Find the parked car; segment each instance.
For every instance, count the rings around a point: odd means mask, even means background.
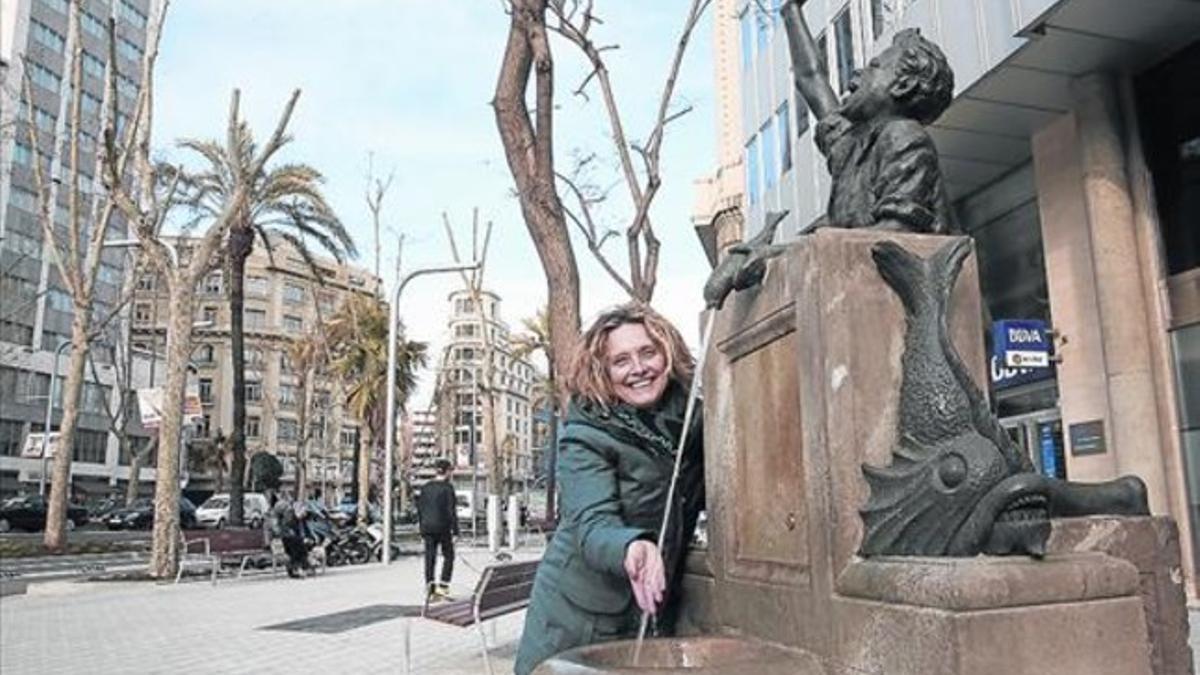
[[[0,505],[0,532],[6,532],[16,529],[34,532],[45,529],[47,509],[47,504],[41,496],[29,496],[12,498]],[[88,523],[88,513],[84,507],[73,504],[68,504],[66,527],[70,530]]]
[[[88,507],[89,518],[90,522],[101,523],[114,511],[124,507],[126,500],[122,497],[108,497]]]
[[[154,514],[154,503],[152,499],[144,498],[136,500],[131,507],[116,510],[104,521],[107,528],[111,530],[130,529],[149,529],[153,526]],[[179,500],[180,516],[180,526],[184,529],[193,529],[197,527],[196,506],[186,498],[181,496]]]
[[[201,527],[222,529],[229,521],[230,497],[228,493],[218,493],[213,495],[196,509],[196,520]],[[243,493],[243,521],[252,528],[258,528],[262,526],[270,509],[266,496],[261,493]]]

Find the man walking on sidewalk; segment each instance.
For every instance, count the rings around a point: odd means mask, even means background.
[[[445,459],[438,459],[435,465],[437,476],[422,487],[417,503],[420,530],[424,543],[425,566],[424,571],[427,594],[435,598],[447,598],[449,593],[449,584],[452,577],[454,558],[453,538],[459,534],[456,510],[456,494],[450,481],[451,463]],[[440,582],[434,583],[437,550],[440,546],[443,559]]]

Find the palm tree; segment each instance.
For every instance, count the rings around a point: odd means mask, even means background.
[[[256,242],[261,242],[273,256],[273,244],[283,241],[291,245],[313,270],[315,278],[320,279],[309,242],[313,242],[340,263],[358,254],[354,243],[321,192],[322,174],[307,164],[290,163],[262,169],[257,176],[247,177],[257,150],[248,125],[242,123],[233,128],[230,146],[237,152],[227,152],[225,145],[215,141],[185,140],[180,145],[200,154],[208,163],[206,170],[186,176],[188,204],[202,216],[215,217],[225,211],[239,181],[252,185],[243,207],[232,219],[232,225],[224,242],[224,284],[230,311],[233,418],[229,441],[232,451],[230,524],[241,525],[246,453],[244,430],[246,403],[245,399],[244,282],[246,261]]]
[[[559,389],[560,380],[555,376],[553,344],[551,343],[547,308],[542,308],[532,317],[527,317],[520,320],[525,332],[513,336],[513,358],[526,358],[535,353],[541,353],[548,365],[548,373],[545,379],[539,382],[534,394],[533,408],[545,407],[551,413],[548,421],[547,452],[549,457],[547,473],[547,498],[545,518],[548,524],[556,521],[556,485],[557,427],[563,393]]]
[[[366,522],[369,491],[370,461],[372,450],[385,431],[387,382],[388,308],[375,299],[357,295],[347,299],[329,320],[327,330],[332,369],[346,384],[346,408],[348,413],[360,421],[360,427],[357,477],[359,522]],[[427,364],[427,347],[425,343],[401,339],[397,347],[396,380],[396,399],[401,410],[416,387],[416,371]]]

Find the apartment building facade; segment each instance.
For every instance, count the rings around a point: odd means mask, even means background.
[[[1149,484],[1153,512],[1174,516],[1183,535],[1186,571],[1194,584],[1200,539],[1200,216],[1200,41],[1200,4],[1181,0],[1099,3],[1082,0],[809,0],[802,9],[821,49],[833,89],[844,94],[852,72],[888,46],[899,28],[915,27],[943,48],[956,74],[954,101],[931,128],[958,227],[975,239],[988,322],[1004,319],[1044,319],[1058,332],[1061,364],[1038,372],[1022,372],[991,362],[991,393],[1002,421],[1041,470],[1075,480],[1102,480],[1133,472]],[[778,237],[789,240],[822,222],[829,193],[829,173],[812,140],[816,121],[793,90],[787,44],[777,1],[724,0],[726,12],[717,7],[718,90],[736,81],[740,127],[720,144],[738,147],[744,172],[740,213],[746,237],[760,230],[767,211],[789,211]],[[717,209],[701,189],[697,199],[696,225],[715,229]],[[722,169],[735,161],[729,152],[717,159]]]
[[[116,107],[119,127],[132,117],[140,84],[140,65],[144,51],[149,11],[148,0],[93,0],[83,3],[78,36],[69,31],[67,0],[6,0],[0,7],[0,223],[0,497],[36,489],[41,477],[42,461],[18,456],[27,434],[43,430],[46,401],[55,364],[63,375],[67,359],[55,357],[60,346],[69,341],[74,306],[44,241],[38,217],[38,187],[34,174],[34,161],[41,162],[49,181],[58,241],[66,241],[68,228],[68,190],[65,182],[71,97],[70,54],[78,42],[82,48],[81,126],[79,138],[82,229],[85,233],[92,227],[87,220],[100,187],[97,156],[103,116],[111,107],[104,84],[109,69],[117,68]],[[147,375],[139,358],[127,359],[123,369],[114,363],[114,346],[122,338],[123,316],[108,322],[108,329],[92,345],[97,368],[87,370],[73,456],[71,494],[80,499],[119,489],[129,476],[130,452],[121,453],[115,436],[111,435],[107,410],[119,408],[122,372],[140,378]],[[122,249],[106,249],[102,255],[94,294],[93,319],[98,325],[120,309],[119,298],[128,258]],[[53,394],[50,428],[56,429],[61,415],[61,376]],[[116,62],[109,62],[108,18],[116,20]],[[109,227],[109,239],[125,239],[128,228],[118,215]],[[139,445],[147,440],[144,429],[131,427]],[[23,85],[27,77],[32,98],[32,113]],[[153,468],[143,469],[141,480],[153,480]],[[29,129],[33,128],[36,141],[31,143]]]
[[[492,359],[492,377],[490,387],[495,414],[495,430],[504,479],[509,492],[522,491],[533,474],[532,443],[534,431],[532,400],[536,372],[527,358],[515,355],[510,329],[500,314],[501,298],[492,292],[482,290],[478,304],[467,290],[452,292],[448,298],[450,309],[445,346],[439,358],[435,399],[439,440],[443,456],[455,462],[455,486],[460,490],[477,491],[480,505],[485,494],[497,492],[497,486],[488,485],[488,459],[486,452],[490,431],[485,419],[484,398],[488,389],[484,365],[489,348],[485,344],[485,330]]]
[[[307,418],[307,474],[310,488],[320,488],[326,496],[340,496],[354,479],[353,465],[359,436],[360,421],[349,416],[343,405],[345,397],[341,381],[323,369],[309,375],[299,372],[288,351],[297,340],[320,330],[347,296],[378,297],[380,281],[366,270],[318,258],[315,273],[288,241],[274,241],[271,254],[259,243],[246,262],[244,324],[246,358],[245,383],[247,406],[245,432],[248,458],[258,452],[271,452],[284,464],[284,486],[294,485],[302,420]],[[199,396],[203,418],[190,433],[188,470],[190,490],[223,490],[228,484],[228,459],[216,450],[232,428],[232,363],[228,305],[221,270],[213,270],[198,284],[190,386]],[[139,277],[131,304],[134,348],[161,354],[165,347],[169,297],[154,274]],[[151,380],[151,386],[165,382],[160,361]]]

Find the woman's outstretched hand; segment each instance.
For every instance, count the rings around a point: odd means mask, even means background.
[[[624,562],[624,568],[628,576],[635,598],[640,609],[651,614],[656,614],[658,604],[662,602],[666,584],[663,560],[657,546],[652,542],[644,540],[635,540],[627,546]]]

